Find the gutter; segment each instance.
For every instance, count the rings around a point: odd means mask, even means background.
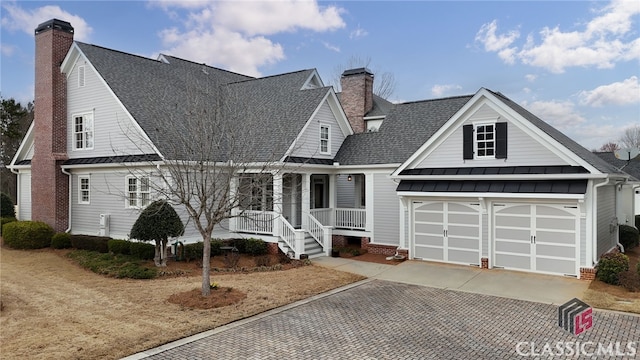
[[[65,169],[65,168],[61,167],[61,171],[68,176],[69,180],[69,186],[68,184],[69,189],[68,200],[68,227],[65,231],[65,233],[70,233],[72,225],[72,174]]]

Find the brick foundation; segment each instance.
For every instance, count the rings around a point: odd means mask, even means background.
[[[368,244],[367,247],[367,252],[373,254],[380,254],[388,256],[393,256],[396,252],[397,246],[387,245],[372,244]]]
[[[280,252],[280,250],[277,243],[269,242],[267,242],[267,248],[268,254],[273,255],[278,255]]]
[[[489,267],[489,259],[487,258],[481,258],[481,268],[484,269],[488,269]]]
[[[596,275],[597,270],[594,268],[580,268],[580,280],[594,280]]]
[[[348,240],[346,236],[342,235],[332,235],[332,246],[333,248],[338,247],[344,247],[348,244]]]

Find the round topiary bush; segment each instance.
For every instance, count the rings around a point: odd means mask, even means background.
[[[54,234],[51,240],[51,247],[55,249],[62,249],[71,248],[71,235],[67,233],[63,232],[59,232],[59,233]]]
[[[639,240],[640,234],[637,228],[627,225],[619,225],[619,242],[621,243],[625,250],[631,249],[639,245]]]
[[[11,218],[15,218],[15,209],[14,204],[10,197],[6,194],[4,193],[0,193],[0,217],[4,218],[5,217]]]
[[[143,260],[150,260],[154,258],[155,254],[155,247],[154,245],[142,242],[130,242],[129,247],[130,253],[131,255]]]
[[[203,242],[196,242],[198,243],[193,243],[184,245],[184,259],[187,261],[198,260],[202,259],[203,256],[204,244]]]
[[[0,217],[0,236],[1,234],[1,230],[4,225],[8,223],[17,221],[18,220],[14,217]]]
[[[48,247],[50,247],[52,238],[55,233],[54,229],[46,223],[37,221],[19,221],[6,224],[3,228],[3,236],[4,242],[8,247],[16,249],[38,249]]]
[[[622,272],[629,270],[629,257],[622,253],[607,253],[601,257],[597,267],[597,271],[596,275],[597,279],[606,283],[614,285],[618,285],[619,282],[618,275]]]

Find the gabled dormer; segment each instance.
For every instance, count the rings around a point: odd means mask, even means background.
[[[301,90],[312,89],[314,89],[324,87],[324,85],[316,70],[314,69],[309,76],[302,86]]]

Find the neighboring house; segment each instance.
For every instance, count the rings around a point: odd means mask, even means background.
[[[52,19],[36,28],[36,117],[10,167],[18,175],[20,220],[41,219],[61,231],[126,238],[140,210],[155,197],[148,184],[166,161],[191,158],[189,152],[175,153],[157,120],[166,117],[179,119],[189,101],[212,101],[220,92],[242,94],[242,98],[223,105],[236,110],[222,120],[243,125],[247,117],[259,117],[254,133],[259,134],[254,161],[266,161],[269,154],[277,156],[276,166],[264,189],[242,206],[243,216],[229,220],[216,229],[215,237],[255,236],[263,239],[296,256],[328,254],[332,246],[340,246],[355,240],[371,252],[392,255],[398,253],[415,259],[591,278],[600,255],[616,247],[617,225],[616,202],[630,176],[596,156],[500,93],[481,88],[475,95],[393,104],[372,94],[373,74],[363,68],[343,72],[340,95],[324,85],[315,70],[305,70],[256,79],[165,55],[154,60],[74,41],[72,26],[66,22]],[[190,226],[182,240],[197,241],[200,235]],[[237,180],[239,190],[248,178],[243,173]],[[221,154],[220,162],[230,160],[229,154]],[[187,91],[197,85],[199,92]]]
[[[635,226],[634,219],[634,215],[640,215],[640,155],[628,160],[622,160],[616,157],[616,154],[612,152],[594,152],[597,156],[611,164],[620,170],[623,171],[631,176],[629,183],[623,184],[618,200],[618,210],[620,223]],[[628,196],[630,190],[635,196]]]

